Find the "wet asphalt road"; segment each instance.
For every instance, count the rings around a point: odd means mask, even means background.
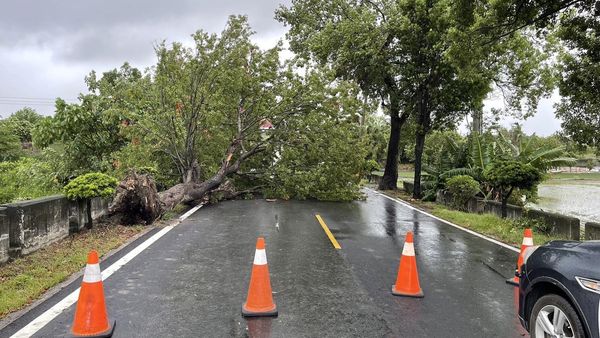
[[[350,203],[328,203],[308,201],[233,201],[203,208],[169,232],[104,282],[109,314],[117,320],[114,337],[453,337],[521,337],[525,334],[516,317],[514,289],[503,282],[512,274],[517,253],[450,226],[367,190],[367,200]],[[279,311],[277,318],[247,320],[241,317],[240,308],[245,298],[253,258],[255,240],[264,235],[274,295]],[[390,290],[395,278],[405,232],[414,231],[420,282],[426,296],[422,299],[392,297]],[[74,305],[37,332],[36,337],[61,337],[66,335],[73,317]],[[320,214],[342,246],[342,250],[335,250],[315,218],[314,214]],[[1,337],[8,336],[35,317],[26,316],[0,332]],[[278,215],[279,228],[274,226]]]

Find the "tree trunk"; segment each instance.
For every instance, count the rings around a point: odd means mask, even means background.
[[[414,176],[414,182],[413,198],[418,199],[422,197],[421,177],[422,163],[422,155],[423,155],[426,133],[417,131],[416,135],[415,150]]]
[[[514,188],[511,187],[507,193],[505,195],[504,193],[504,189],[502,189],[500,190],[501,202],[501,216],[503,219],[507,217],[507,208],[508,200],[510,197]]]
[[[199,165],[197,159],[192,160],[192,161],[190,166],[184,170],[183,182],[186,183],[196,183],[199,181],[200,177],[200,172]]]
[[[385,169],[384,174],[379,184],[379,190],[397,190],[398,170],[398,156],[401,124],[400,121],[400,117],[397,112],[391,115],[391,124],[390,137],[388,145]]]
[[[220,172],[208,180],[201,183],[197,183],[191,182],[178,184],[158,194],[153,178],[149,175],[132,173],[127,176],[119,185],[116,190],[116,194],[109,208],[110,215],[118,214],[122,215],[120,221],[124,224],[151,224],[165,212],[172,209],[179,203],[190,204],[197,204],[208,200],[208,196],[211,191],[219,187],[224,181],[228,171]],[[237,196],[232,186],[230,186],[223,189],[224,198],[233,197]]]
[[[472,120],[473,118],[472,127],[472,134],[478,135],[482,134],[483,130],[483,113],[482,109],[479,109],[479,108],[472,111]]]
[[[387,152],[386,163],[383,176],[379,184],[379,190],[393,190],[397,189],[398,171],[398,158],[400,135],[401,129],[409,115],[407,112],[400,113],[400,103],[397,86],[392,76],[386,76],[385,81],[390,101],[389,104],[389,114],[391,119],[390,128],[390,135]]]
[[[430,129],[431,119],[428,103],[428,93],[426,89],[421,89],[419,95],[419,100],[417,103],[417,126],[415,142],[415,157],[414,182],[413,198],[418,199],[422,197],[421,177],[422,163],[422,157],[424,149],[426,135]]]
[[[109,209],[110,214],[119,213],[123,215],[123,222],[127,224],[143,223],[150,224],[165,212],[172,209],[179,203],[190,204],[197,204],[208,199],[207,194],[221,185],[228,176],[238,171],[242,163],[250,157],[263,151],[262,143],[258,144],[251,149],[240,154],[238,158],[232,162],[232,157],[239,148],[241,141],[237,138],[230,143],[220,169],[210,178],[200,183],[189,181],[176,185],[158,194],[153,178],[148,175],[139,175],[134,172],[128,175],[117,188],[116,195]],[[230,187],[223,191],[225,195],[235,196]]]
[[[161,204],[154,180],[150,175],[133,173],[132,172],[117,186],[115,197],[109,207],[109,214],[120,214],[122,224],[151,224],[155,220],[162,215],[165,210]]]
[[[176,185],[165,191],[159,194],[163,209],[170,210],[180,203],[192,204],[205,198],[207,193],[217,188],[223,183],[227,176],[238,171],[243,161],[252,156],[264,150],[264,148],[256,147],[243,153],[239,157],[234,163],[230,163],[234,152],[237,148],[239,144],[236,140],[230,146],[227,152],[227,156],[223,162],[221,168],[210,178],[200,183],[183,183]]]

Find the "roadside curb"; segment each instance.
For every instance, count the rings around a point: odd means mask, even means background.
[[[376,194],[406,206],[413,210],[417,211],[421,213],[437,220],[451,226],[483,239],[515,252],[519,253],[521,251],[519,249],[510,245],[490,237],[451,222],[431,214],[418,207],[414,206],[408,202],[397,198],[371,188],[366,188]]]

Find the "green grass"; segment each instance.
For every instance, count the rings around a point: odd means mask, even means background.
[[[547,179],[542,182],[542,185],[585,185],[600,186],[600,173],[594,173],[554,173],[548,174]]]
[[[516,247],[520,247],[522,241],[524,228],[520,224],[527,223],[527,219],[521,219],[520,223],[509,219],[504,219],[492,214],[478,214],[468,213],[450,209],[444,206],[431,202],[425,202],[413,199],[405,192],[401,190],[395,191],[386,191],[385,193],[392,196],[406,201],[417,207],[443,219],[508,244]],[[534,231],[534,244],[542,244],[551,240],[559,239],[561,238],[546,235],[538,231]]]
[[[595,181],[600,181],[600,172],[591,172],[589,173],[549,173],[548,175],[548,179],[551,180],[572,180]]]
[[[405,179],[413,180],[414,176],[414,171],[399,171],[398,173],[399,181],[401,181]]]
[[[501,218],[491,214],[475,214],[452,210],[436,204],[430,212],[436,216],[477,232],[488,236],[517,247],[520,247],[523,237],[524,228],[517,227],[513,221]],[[549,236],[534,230],[534,244],[542,244],[551,240],[558,239],[557,237]]]
[[[414,171],[399,170],[398,173],[398,181],[397,181],[399,186],[402,186],[402,181],[412,181],[414,177]],[[370,173],[374,176],[378,176],[381,177],[384,175],[384,171],[374,171]]]
[[[0,319],[14,311],[21,309],[36,299],[47,290],[65,280],[71,275],[79,270],[85,265],[88,252],[93,249],[102,255],[120,246],[130,238],[143,230],[144,226],[137,226],[129,227],[100,224],[91,230],[82,232],[72,237],[62,240],[22,258],[17,259],[0,267]]]

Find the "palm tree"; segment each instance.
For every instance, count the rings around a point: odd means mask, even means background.
[[[443,189],[448,178],[458,175],[469,175],[482,184],[482,193],[487,200],[495,195],[493,188],[485,180],[483,174],[493,161],[501,158],[514,160],[522,163],[531,165],[543,174],[553,167],[573,165],[577,159],[565,156],[565,150],[564,146],[554,147],[544,147],[535,149],[531,144],[531,140],[524,142],[519,133],[516,137],[515,141],[511,141],[500,132],[496,135],[489,134],[471,134],[467,143],[461,147],[456,141],[448,137],[445,141],[445,148],[435,166],[424,167],[425,174],[424,181],[425,199],[434,197],[437,190]],[[468,162],[466,166],[456,166],[461,154],[468,154]]]
[[[517,138],[517,144],[515,144],[509,140],[501,133],[499,133],[499,140],[498,144],[501,149],[503,154],[512,157],[512,158],[525,164],[529,164],[543,173],[554,167],[565,166],[571,166],[577,163],[575,158],[565,156],[565,147],[563,146],[553,147],[544,147],[536,149],[531,146],[531,139],[524,143],[519,135]]]
[[[459,143],[452,137],[448,135],[444,135],[443,140],[444,141],[441,147],[440,156],[434,159],[433,163],[423,166],[423,180],[422,184],[423,192],[423,200],[434,200],[436,195],[437,191],[444,188],[446,180],[451,177],[457,175],[469,174],[464,172],[468,170],[461,167],[468,161],[468,144],[464,143]]]

